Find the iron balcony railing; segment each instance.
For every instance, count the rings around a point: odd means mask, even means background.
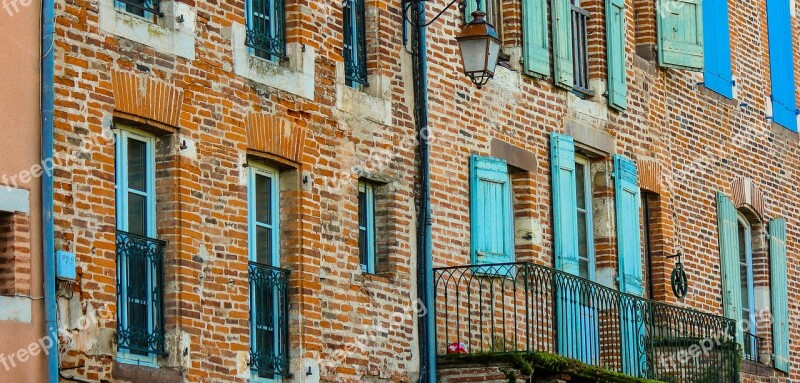
[[[289,339],[288,316],[289,311],[288,284],[290,271],[253,262],[249,263],[251,344],[250,368],[259,378],[273,379],[277,376],[289,376]]]
[[[165,242],[117,230],[116,237],[117,267],[117,327],[119,348],[133,354],[146,355],[165,355],[164,338],[163,279],[163,259]]]
[[[591,17],[589,12],[573,4],[571,13],[572,17],[573,53],[574,87],[575,91],[587,95],[592,94],[589,85],[589,62],[588,39],[588,19]]]
[[[671,382],[738,383],[739,365],[739,350],[735,337],[735,322],[729,319],[653,301],[627,294],[570,274],[530,263],[509,263],[435,268],[437,352],[440,356],[455,353],[549,352],[575,359],[590,365],[638,377]]]
[[[146,17],[148,14],[163,17],[163,14],[160,10],[160,0],[115,0],[118,8],[123,8],[127,12],[142,17]]]
[[[270,60],[284,58],[286,57],[285,33],[285,17],[284,0],[247,0],[247,27],[245,44],[254,51],[256,56]]]
[[[760,362],[759,357],[762,348],[763,339],[751,333],[744,333],[743,351],[743,358],[746,360],[756,362]]]

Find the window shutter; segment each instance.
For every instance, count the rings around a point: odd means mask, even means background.
[[[471,196],[471,234],[472,258],[473,264],[486,264],[512,262],[514,255],[513,222],[510,184],[506,161],[497,158],[473,156],[471,158],[471,184],[470,188]]]
[[[547,13],[547,0],[522,0],[523,45],[524,69],[528,74],[538,74],[546,76],[550,73],[549,44]]]
[[[795,79],[792,41],[793,35],[791,25],[790,1],[786,0],[767,0],[767,14],[769,43],[773,121],[797,133],[797,109],[795,95]]]
[[[658,0],[657,15],[657,26],[659,38],[658,47],[659,65],[667,67],[675,67],[684,69],[697,70],[703,69],[704,60],[703,55],[703,37],[701,0]]]
[[[551,164],[554,224],[554,239],[555,265],[557,269],[579,276],[578,244],[577,235],[577,204],[575,170],[575,150],[573,138],[556,133],[551,133]]]
[[[637,296],[643,296],[641,239],[640,232],[640,192],[636,165],[630,159],[617,155],[614,159],[614,168],[618,255],[620,282],[620,291]],[[644,337],[642,319],[637,313],[635,304],[627,298],[623,298],[620,307],[620,317],[623,359],[623,373],[633,376],[641,376],[641,367],[647,363],[643,358],[645,354],[640,341]]]
[[[724,313],[725,317],[736,320],[737,325],[741,321],[742,310],[741,285],[739,253],[738,220],[736,209],[730,200],[722,193],[718,191],[717,198],[719,241],[722,275],[722,282]],[[744,338],[741,326],[736,325],[737,342],[742,343]]]
[[[478,9],[476,0],[467,0],[465,1],[464,2],[465,6],[464,15],[465,25],[473,20],[472,13],[476,11]],[[482,9],[486,9],[484,8],[482,7]]]
[[[705,66],[704,71],[704,83],[705,87],[728,98],[733,98],[733,84],[731,62],[731,52],[729,22],[728,0],[703,0],[703,23],[704,39],[712,43],[704,45]]]
[[[625,15],[624,0],[606,0],[607,55],[608,75],[608,102],[611,107],[621,110],[627,108],[626,62],[626,56],[625,52],[626,38]]]
[[[775,368],[788,373],[790,364],[789,343],[790,334],[789,330],[787,268],[787,250],[786,246],[787,232],[786,219],[772,219],[769,225],[769,242],[772,298],[773,331]]]
[[[571,4],[570,0],[552,0],[552,6],[553,44],[553,49],[555,80],[556,85],[569,89],[573,89],[574,83],[573,54],[572,49],[573,40],[571,24]]]

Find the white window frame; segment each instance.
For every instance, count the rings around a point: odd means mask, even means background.
[[[128,191],[145,196],[147,200],[147,222],[146,237],[155,239],[157,231],[156,227],[155,154],[155,137],[142,131],[125,127],[121,127],[115,130],[116,143],[115,174],[116,218],[117,230],[128,232],[129,228],[128,217]],[[147,190],[144,194],[128,188],[127,166],[128,158],[128,139],[140,141],[146,144],[147,168],[146,178]],[[122,363],[141,365],[152,367],[157,367],[157,355],[153,354],[146,355],[139,355],[131,353],[123,349],[118,349],[116,360]],[[120,293],[122,302],[127,301],[127,272],[119,273],[121,277],[119,284],[122,289]],[[119,316],[123,321],[122,326],[127,328],[127,305],[121,305],[117,308],[120,312]],[[152,315],[148,315],[148,328],[152,331],[153,324],[151,320]],[[148,293],[148,311],[152,308],[152,297]],[[146,277],[148,284],[152,284],[152,274]],[[148,291],[152,291],[152,286],[148,286]],[[148,270],[149,273],[153,273],[157,270]]]
[[[269,227],[272,231],[272,245],[271,264],[267,266],[279,267],[280,263],[280,175],[277,170],[262,164],[254,162],[248,162],[248,188],[248,261],[257,262],[257,242],[256,228],[261,227]],[[272,206],[270,210],[272,225],[268,225],[257,221],[256,214],[256,178],[259,175],[271,178],[271,197],[270,202]],[[257,372],[251,370],[249,382],[258,383],[281,383],[281,378],[278,374],[272,379],[259,377]],[[274,318],[273,323],[278,323],[279,302],[277,295],[273,300],[273,312]],[[256,333],[255,324],[251,317],[249,326],[251,335]],[[255,298],[250,293],[250,299],[251,310],[256,311]],[[273,348],[278,351],[280,347],[279,339],[275,337]],[[250,350],[255,346],[254,336],[251,336]]]
[[[366,264],[361,263],[361,250],[359,245],[359,260],[362,272],[371,274],[375,274],[375,259],[376,255],[375,234],[375,208],[374,185],[365,181],[359,181],[358,186],[359,194],[364,191],[366,202],[366,217],[367,219],[366,226],[361,226],[361,222],[359,222],[359,240],[361,235],[362,229],[365,233],[367,250],[366,259]],[[359,206],[359,221],[361,213]]]

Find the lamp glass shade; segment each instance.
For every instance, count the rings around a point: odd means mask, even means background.
[[[492,25],[486,22],[485,15],[482,11],[478,11],[473,14],[474,19],[463,29],[461,34],[457,38],[460,50],[464,72],[479,87],[489,79],[492,78],[497,64],[501,46],[498,36]]]

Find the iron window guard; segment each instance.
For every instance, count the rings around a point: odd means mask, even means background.
[[[356,83],[368,85],[367,73],[366,30],[366,23],[365,0],[346,0],[343,4],[343,25],[344,44],[343,55],[345,62],[345,78],[349,85]]]
[[[165,355],[163,304],[163,256],[166,242],[121,231],[116,231],[117,272],[117,293],[118,313],[117,328],[119,347],[134,354],[149,355]]]
[[[250,261],[248,269],[251,299],[250,317],[251,323],[251,342],[250,369],[260,377],[271,379],[275,376],[289,376],[289,329],[288,318],[289,310],[288,287],[290,271]]]
[[[248,7],[247,22],[245,45],[254,50],[256,56],[267,59],[277,58],[282,59],[286,59],[285,24],[286,26],[284,0],[247,0]]]
[[[143,17],[144,17],[146,13],[150,13],[162,17],[165,15],[160,10],[160,0],[114,0],[119,4],[125,6],[127,12]]]
[[[590,17],[590,13],[584,9],[573,4],[571,10],[572,21],[571,22],[573,42],[573,61],[574,83],[574,91],[582,95],[592,96],[594,92],[590,89],[589,80],[589,62],[588,39],[588,21]]]
[[[437,326],[437,353],[442,357],[454,353],[478,354],[483,353],[542,352],[556,353],[588,364],[632,376],[663,381],[712,381],[716,383],[738,383],[740,365],[734,320],[667,304],[624,293],[568,273],[530,263],[512,263],[458,266],[434,269],[434,286],[436,293],[435,313]],[[703,350],[695,357],[695,349]]]

